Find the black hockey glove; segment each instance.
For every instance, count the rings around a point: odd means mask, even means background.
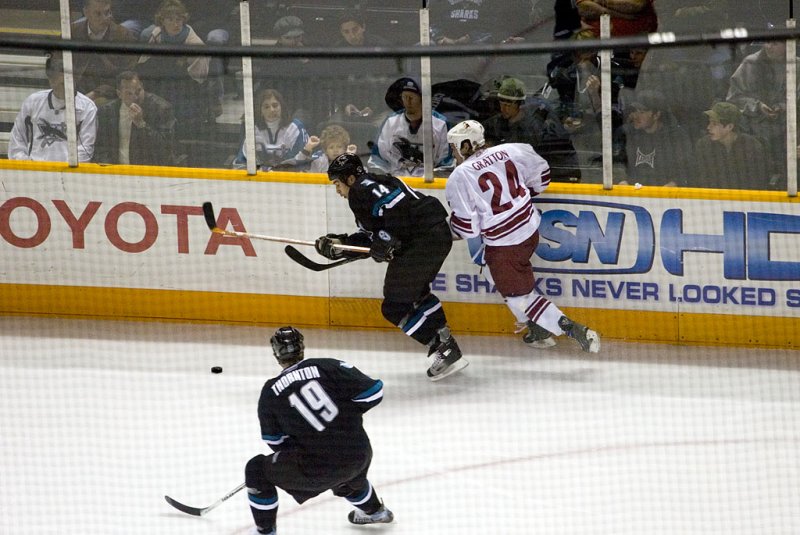
[[[370,249],[370,256],[377,262],[390,262],[394,257],[395,253],[400,250],[401,244],[400,240],[393,237],[384,230],[381,230],[374,234],[372,243]]]
[[[316,241],[315,244],[316,251],[321,255],[331,260],[336,260],[344,256],[344,250],[334,247],[334,245],[342,245],[347,238],[347,234],[331,234],[319,237]]]

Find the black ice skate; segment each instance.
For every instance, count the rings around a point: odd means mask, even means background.
[[[529,346],[538,349],[544,349],[552,347],[556,345],[556,343],[552,333],[540,326],[534,322],[529,320],[526,324],[528,331],[522,338],[524,343]]]
[[[382,523],[388,523],[392,522],[394,518],[393,513],[382,504],[381,505],[380,509],[373,514],[369,515],[358,509],[351,511],[348,515],[348,519],[351,523],[359,525]]]
[[[594,331],[581,324],[574,322],[565,316],[562,316],[558,322],[560,328],[571,338],[575,339],[581,346],[584,351],[591,353],[598,353],[600,348],[600,336]]]
[[[437,381],[455,373],[469,365],[467,360],[462,358],[462,353],[454,338],[450,334],[448,327],[444,327],[439,332],[430,345],[429,357],[433,356],[433,361],[427,371],[427,375],[431,381]]]

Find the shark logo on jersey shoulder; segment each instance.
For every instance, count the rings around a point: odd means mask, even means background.
[[[347,369],[353,368],[353,365],[343,361],[340,361],[339,366],[345,368],[349,368]]]

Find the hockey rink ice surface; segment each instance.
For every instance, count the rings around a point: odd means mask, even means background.
[[[364,417],[375,453],[369,478],[397,519],[392,525],[352,526],[346,520],[349,504],[327,492],[301,506],[281,492],[278,535],[433,534],[437,535],[698,534],[797,535],[800,531],[800,351],[693,347],[604,341],[599,355],[587,355],[563,337],[555,349],[538,351],[525,347],[517,337],[457,336],[470,367],[436,384],[425,379],[426,361],[420,347],[397,332],[304,329],[308,357],[343,358],[386,384],[384,401]],[[207,507],[243,482],[245,461],[268,450],[261,440],[255,408],[263,381],[280,372],[266,341],[273,328],[2,317],[0,321],[0,467],[0,533],[224,535],[247,534],[252,524],[244,490],[201,518],[185,515],[164,502],[165,494],[191,506]],[[215,364],[225,368],[221,375],[209,373]]]

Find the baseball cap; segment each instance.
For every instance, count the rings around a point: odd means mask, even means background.
[[[738,125],[742,115],[741,112],[737,106],[729,102],[718,102],[713,105],[711,109],[704,111],[704,114],[710,118],[724,125],[731,124]]]
[[[521,80],[514,78],[507,78],[502,80],[498,89],[497,96],[501,99],[515,101],[521,101],[525,100],[525,93],[526,89],[524,84]]]
[[[631,102],[630,107],[632,110],[639,111],[664,111],[666,108],[664,96],[659,92],[648,90],[644,90],[635,95],[633,102]]]
[[[284,16],[277,20],[273,27],[273,31],[276,36],[288,38],[291,37],[296,37],[304,35],[303,24],[302,20],[296,16]]]
[[[414,79],[410,78],[403,78],[399,80],[400,84],[400,92],[407,91],[415,93],[421,95],[421,90],[418,84]]]

